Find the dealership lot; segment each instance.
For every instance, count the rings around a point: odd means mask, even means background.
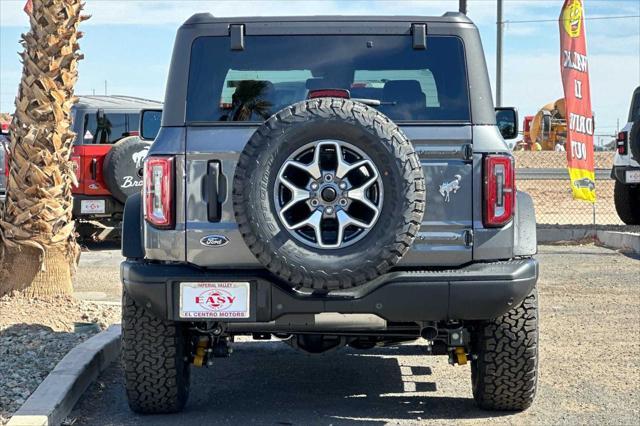
[[[348,349],[320,356],[305,355],[280,342],[239,342],[231,358],[214,360],[216,367],[194,371],[191,398],[184,413],[178,415],[142,417],[133,414],[127,407],[120,367],[115,364],[91,386],[70,417],[78,425],[146,424],[155,425],[212,423],[311,424],[459,423],[590,424],[637,424],[640,414],[640,387],[639,362],[636,355],[640,349],[640,258],[592,245],[578,246],[540,246],[541,277],[539,284],[541,312],[540,371],[538,397],[532,408],[520,414],[482,412],[476,408],[471,397],[468,367],[450,367],[445,357],[427,357],[419,344],[367,351]],[[102,285],[96,292],[105,294],[107,299],[116,300],[120,291],[117,273],[106,275],[119,255],[115,250],[95,251],[83,261],[76,284],[89,293],[93,268],[104,267]]]

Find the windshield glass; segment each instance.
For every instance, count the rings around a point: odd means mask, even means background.
[[[470,121],[470,115],[464,50],[460,38],[449,36],[428,36],[426,50],[413,49],[411,35],[379,36],[247,36],[244,51],[230,51],[228,37],[202,37],[195,40],[192,47],[187,104],[187,122],[233,121],[262,121],[284,107],[307,98],[310,91],[324,89],[347,89],[352,98],[380,100],[378,109],[396,121]]]

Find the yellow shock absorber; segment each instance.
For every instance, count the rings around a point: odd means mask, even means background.
[[[464,347],[456,347],[455,352],[456,357],[458,365],[466,365],[467,363],[467,355],[466,355]]]
[[[204,364],[205,357],[209,339],[209,338],[204,336],[200,338],[196,347],[195,353],[193,361],[193,365],[197,367],[202,367]]]

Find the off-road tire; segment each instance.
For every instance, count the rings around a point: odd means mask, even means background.
[[[640,225],[640,185],[632,185],[624,184],[616,180],[614,188],[614,201],[616,210],[619,217],[626,225]]]
[[[138,304],[125,292],[123,292],[122,315],[122,363],[125,375],[125,385],[129,406],[134,412],[144,414],[153,414],[174,413],[182,410],[188,398],[190,377],[190,366],[185,360],[185,352],[188,347],[183,328],[177,323],[160,319]]]
[[[472,334],[473,350],[477,358],[471,362],[473,396],[478,406],[483,409],[517,411],[527,409],[532,403],[536,394],[538,355],[538,312],[537,293],[535,289],[521,304],[500,317],[480,324]]]
[[[233,184],[233,204],[237,223],[245,242],[257,259],[270,271],[289,283],[292,287],[330,290],[357,286],[386,272],[406,254],[418,232],[425,208],[425,181],[420,161],[410,142],[400,129],[385,115],[363,104],[344,99],[332,98],[321,98],[296,103],[274,114],[252,136],[239,159]],[[315,249],[295,240],[283,225],[276,213],[272,194],[277,171],[290,153],[307,143],[323,139],[339,139],[357,145],[370,156],[386,180],[383,206],[378,220],[365,237],[350,246],[333,249]]]
[[[633,157],[636,161],[640,163],[640,120],[636,120],[633,124],[629,134],[628,142],[631,153]]]

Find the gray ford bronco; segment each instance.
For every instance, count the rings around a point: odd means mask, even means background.
[[[479,31],[465,15],[450,12],[440,17],[349,17],[215,18],[209,14],[195,14],[178,31],[168,79],[161,128],[145,161],[143,193],[128,198],[124,212],[122,280],[124,285],[122,355],[129,406],[140,414],[181,411],[188,398],[191,365],[214,367],[230,354],[235,336],[246,335],[261,340],[278,339],[298,349],[316,354],[346,346],[358,351],[420,340],[425,355],[445,355],[453,365],[470,363],[473,394],[478,405],[484,409],[521,410],[530,406],[535,395],[538,358],[537,264],[534,214],[531,198],[515,188],[513,159],[504,140],[518,134],[515,108],[494,110]]]

